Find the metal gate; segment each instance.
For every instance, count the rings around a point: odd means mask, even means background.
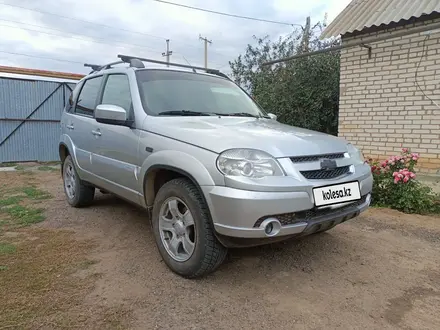
[[[7,78],[0,77],[0,162],[35,161],[54,161],[59,159],[58,150],[58,145],[60,133],[60,118],[65,105],[75,84],[70,82],[60,82]]]

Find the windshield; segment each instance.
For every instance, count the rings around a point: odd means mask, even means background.
[[[176,115],[180,113],[191,112],[197,116],[197,113],[206,114],[235,115],[246,115],[260,117],[266,115],[250,97],[232,82],[225,79],[187,72],[162,70],[138,70],[136,72],[139,89],[144,108],[148,114],[155,115],[163,114]]]

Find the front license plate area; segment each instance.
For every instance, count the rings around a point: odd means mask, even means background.
[[[361,198],[360,191],[359,182],[355,181],[356,182],[351,182],[314,188],[313,193],[316,206],[320,206],[331,205],[348,202],[360,200]]]

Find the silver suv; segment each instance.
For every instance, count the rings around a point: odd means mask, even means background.
[[[369,166],[365,163],[359,150],[340,138],[278,123],[274,115],[266,113],[247,93],[219,71],[170,63],[175,69],[157,66],[145,68],[144,63],[168,64],[164,62],[119,55],[120,61],[103,66],[91,66],[94,70],[79,82],[73,92],[61,118],[61,136],[59,146],[65,193],[69,204],[74,207],[88,206],[94,199],[95,189],[114,194],[149,211],[156,244],[163,259],[171,270],[187,278],[195,278],[212,272],[224,261],[228,248],[254,246],[325,231],[357,216],[369,206],[373,180]]]

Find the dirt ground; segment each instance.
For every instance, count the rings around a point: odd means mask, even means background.
[[[199,280],[185,280],[170,272],[159,257],[145,212],[110,195],[98,194],[94,206],[83,209],[71,209],[65,201],[59,173],[52,171],[22,172],[0,172],[0,184],[4,189],[31,185],[51,194],[52,198],[41,199],[38,205],[44,209],[45,220],[26,227],[0,231],[0,241],[17,246],[0,255],[0,296],[7,307],[0,307],[0,329],[57,329],[61,328],[110,329],[440,329],[440,218],[408,215],[384,209],[371,209],[363,215],[328,232],[297,240],[257,248],[232,250],[226,263],[214,274]],[[41,277],[39,286],[28,284]],[[20,266],[20,273],[14,273],[14,266]]]

